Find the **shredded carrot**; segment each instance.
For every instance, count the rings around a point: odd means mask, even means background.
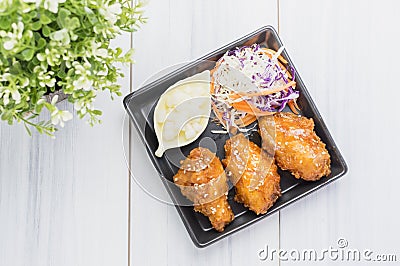
[[[253,96],[268,95],[281,91],[295,85],[297,83],[293,81],[290,82],[281,87],[278,87],[278,88],[261,91],[255,92],[236,92],[239,94],[245,96]]]
[[[297,99],[293,99],[292,101],[294,102],[295,107],[299,110],[301,110],[297,103]]]
[[[242,102],[233,103],[232,105],[236,110],[241,111],[257,116],[264,116],[274,114],[274,112],[262,111],[257,108],[252,106],[246,101],[240,101]]]
[[[255,121],[256,121],[257,117],[251,114],[246,114],[246,115],[243,119],[239,120],[240,125],[238,126],[245,126],[249,125]],[[226,127],[225,122],[222,117],[222,115],[220,111],[217,108],[213,102],[212,104],[212,108],[216,116],[221,124],[225,127]],[[232,131],[231,133],[233,133]]]
[[[292,100],[288,102],[288,106],[289,106],[293,113],[298,114],[299,114],[299,113],[294,104],[294,101]]]
[[[273,50],[268,48],[262,48],[262,49],[266,54],[275,55],[276,53],[277,52]],[[279,55],[278,58],[281,62],[282,60],[282,63],[286,64],[289,62],[282,57],[284,56]]]
[[[215,68],[214,68],[210,70],[210,76],[212,77],[214,73],[216,70]]]
[[[243,101],[237,102],[232,103],[232,105],[236,110],[243,111],[247,112],[247,110],[251,109],[251,108],[248,103],[244,100]]]
[[[215,91],[214,83],[213,78],[210,83],[210,92],[212,95]]]
[[[247,126],[251,124],[252,123],[257,120],[257,117],[254,115],[250,114],[246,114],[246,116],[245,117],[241,119],[237,119],[238,125],[241,127]]]
[[[278,61],[278,63],[282,70],[288,75],[289,79],[292,79],[292,75],[291,74],[284,65],[288,63],[282,56],[280,56],[277,58],[281,61]],[[266,48],[262,48],[264,53],[265,54],[270,58],[272,58],[273,55],[277,53],[276,52],[270,49]],[[268,51],[272,51],[274,53],[272,53]]]

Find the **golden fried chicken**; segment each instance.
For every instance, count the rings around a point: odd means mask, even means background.
[[[277,171],[277,167],[274,162],[274,158],[261,149],[254,143],[250,141],[242,134],[238,134],[226,141],[225,148],[226,157],[223,161],[230,179],[235,186],[236,192],[235,200],[243,204],[257,214],[264,214],[271,207],[281,194],[280,185],[280,177]]]
[[[263,141],[263,149],[269,150],[272,145],[273,137],[270,132],[275,133],[275,158],[278,165],[284,170],[288,170],[297,178],[301,178],[308,181],[313,181],[318,180],[322,177],[330,174],[330,156],[323,143],[314,131],[314,124],[313,119],[309,119],[305,117],[291,113],[281,113],[283,112],[267,117],[263,117],[259,119],[260,134]],[[271,129],[275,126],[275,130]]]
[[[181,163],[181,167],[174,177],[174,183],[180,187],[182,194],[194,203],[194,210],[208,217],[214,229],[220,232],[224,230],[225,225],[229,224],[234,219],[234,215],[227,200],[227,196],[228,188],[226,175],[222,165],[219,159],[216,155],[206,148],[199,147],[192,150],[187,158]]]

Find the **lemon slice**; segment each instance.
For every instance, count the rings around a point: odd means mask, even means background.
[[[194,141],[200,136],[207,126],[211,110],[210,79],[210,72],[208,70],[182,80],[173,85],[162,94],[155,108],[154,115],[154,126],[159,144],[159,146],[155,153],[156,157],[161,157],[166,150],[173,148],[184,146]]]

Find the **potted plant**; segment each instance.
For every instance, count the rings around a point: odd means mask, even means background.
[[[1,0],[0,5],[0,113],[1,119],[7,121],[10,125],[16,122],[23,122],[29,134],[31,126],[41,133],[52,135],[59,126],[63,127],[64,123],[72,118],[72,114],[65,110],[61,110],[56,106],[57,102],[64,98],[74,105],[76,113],[79,118],[87,117],[89,124],[93,125],[98,122],[101,111],[93,108],[93,101],[99,91],[109,91],[112,97],[121,95],[120,88],[116,80],[124,74],[115,66],[115,62],[132,63],[132,49],[124,54],[120,48],[110,48],[110,41],[124,32],[132,32],[138,29],[139,25],[145,21],[142,15],[142,3],[132,5],[130,0]],[[46,110],[51,114],[48,121],[38,119],[39,114]]]

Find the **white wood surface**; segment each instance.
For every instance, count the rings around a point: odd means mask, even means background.
[[[398,132],[400,128],[398,116],[398,86],[394,84],[398,73],[400,56],[399,47],[400,42],[398,26],[400,22],[398,11],[400,7],[399,1],[331,0],[327,1],[311,0],[280,0],[280,25],[281,35],[291,56],[300,72],[339,147],[342,151],[349,166],[349,173],[340,180],[281,211],[281,231],[280,246],[288,250],[295,248],[312,248],[319,250],[330,246],[337,247],[337,240],[341,237],[347,240],[350,248],[371,249],[376,253],[397,254],[398,262],[400,245],[398,239],[400,218],[397,205],[400,200],[397,164],[399,144]],[[336,262],[325,261],[323,265],[337,265]],[[297,261],[294,265],[307,265]],[[347,262],[346,265],[355,265],[355,262]],[[375,265],[386,265],[384,262]],[[282,262],[282,265],[292,264]]]
[[[96,104],[103,112],[103,124],[92,128],[76,118],[59,132],[55,140],[36,134],[28,138],[22,126],[0,125],[0,266],[45,265],[135,265],[287,265],[293,263],[281,261],[259,261],[257,254],[267,243],[270,248],[281,248],[286,250],[311,248],[318,251],[336,245],[338,238],[345,238],[351,248],[370,249],[376,253],[397,254],[400,261],[400,245],[398,241],[400,217],[397,213],[399,178],[395,167],[400,140],[397,136],[400,128],[397,112],[397,90],[396,79],[400,57],[399,18],[400,3],[395,0],[370,1],[358,0],[255,0],[246,2],[237,0],[149,0],[146,10],[149,21],[134,37],[136,63],[131,73],[128,65],[123,68],[127,76],[121,80],[124,94],[138,87],[155,73],[172,65],[192,60],[262,26],[270,24],[280,28],[280,34],[289,52],[347,162],[351,171],[342,179],[286,208],[281,212],[205,249],[198,249],[192,243],[174,207],[160,202],[147,195],[130,179],[122,147],[131,148],[130,157],[136,173],[151,177],[156,174],[134,129],[129,130],[120,99],[110,101],[108,95],[100,95]],[[126,48],[131,47],[131,35],[125,34],[116,43]],[[331,265],[339,263],[327,260],[314,265]],[[305,265],[310,262],[296,262],[295,265]],[[60,105],[72,110],[65,102]],[[125,144],[120,141],[123,133]]]
[[[28,265],[33,266],[54,265],[59,266],[86,265],[127,265],[128,251],[128,174],[122,151],[121,136],[124,113],[120,98],[112,102],[108,94],[99,95],[96,106],[104,111],[102,119],[103,123],[93,128],[77,118],[69,122],[63,130],[58,132],[55,140],[34,133],[32,138],[27,135],[23,126],[10,127],[4,123],[0,123],[0,266],[17,266]],[[123,70],[127,75],[121,82],[125,94],[129,92],[130,82],[128,65]],[[124,48],[130,47],[130,34],[120,37],[117,43]],[[64,102],[59,105],[72,110],[68,103]]]

